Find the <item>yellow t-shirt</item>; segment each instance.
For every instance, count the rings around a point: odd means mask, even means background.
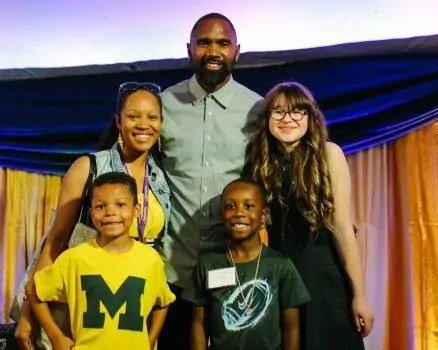
[[[104,350],[117,348],[150,350],[147,329],[147,317],[154,305],[166,306],[175,300],[175,296],[171,292],[165,279],[163,262],[157,252],[151,247],[135,241],[133,246],[128,252],[121,254],[112,254],[99,247],[94,238],[62,253],[53,264],[35,273],[35,281],[37,294],[41,301],[67,302],[70,313],[71,330],[75,344],[74,349]]]
[[[146,224],[144,237],[150,239],[155,239],[159,234],[164,227],[165,219],[164,211],[159,202],[151,190],[148,190],[148,201],[147,220]],[[130,236],[134,238],[138,237],[138,224],[136,219],[134,219],[130,228],[129,232]],[[143,193],[139,193],[138,198],[139,202],[143,207]],[[141,213],[142,207],[140,211]]]

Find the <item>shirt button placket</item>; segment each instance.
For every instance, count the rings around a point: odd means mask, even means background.
[[[202,168],[201,195],[201,202],[204,203],[202,211],[203,223],[207,227],[209,223],[208,221],[209,213],[209,209],[208,204],[210,199],[209,196],[211,177],[211,160],[212,150],[211,137],[214,126],[214,121],[212,108],[214,102],[211,98],[211,96],[207,96],[205,100],[206,105],[205,106],[204,129],[203,150]]]

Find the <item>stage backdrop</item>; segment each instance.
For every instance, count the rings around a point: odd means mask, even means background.
[[[311,89],[326,115],[332,139],[341,145],[346,154],[387,142],[437,118],[438,84],[438,35],[433,36],[340,45],[320,48],[290,51],[249,53],[242,55],[234,75],[238,81],[263,95],[274,84],[287,80],[296,80]],[[186,59],[176,59],[98,66],[67,68],[8,70],[0,70],[0,166],[38,172],[62,174],[78,154],[95,149],[99,134],[106,128],[114,114],[118,85],[125,81],[153,81],[165,88],[191,75]]]

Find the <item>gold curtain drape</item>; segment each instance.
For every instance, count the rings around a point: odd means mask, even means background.
[[[370,336],[364,339],[368,350],[438,350],[438,146],[438,122],[434,122],[391,143],[347,156],[352,176],[353,197],[352,208],[354,221],[359,228],[359,241],[364,269],[367,295],[375,311],[375,327]],[[0,292],[0,322],[8,322],[7,313],[16,287],[42,234],[48,227],[51,210],[55,208],[62,178],[58,176],[41,175],[0,168]]]
[[[375,329],[365,341],[368,350],[434,350],[438,349],[438,124],[437,121],[391,143],[355,154],[348,157],[352,177],[353,197],[353,218],[360,231],[359,241],[363,259],[367,295],[375,310]]]
[[[0,168],[0,273],[0,323],[9,322],[8,311],[16,289],[22,277],[40,239],[50,223],[51,212],[56,206],[62,178],[60,176],[29,173],[23,171]]]

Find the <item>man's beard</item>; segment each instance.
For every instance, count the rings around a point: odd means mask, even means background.
[[[229,77],[234,66],[234,60],[231,64],[220,60],[221,68],[218,70],[211,70],[207,69],[205,65],[208,61],[213,59],[204,59],[198,63],[191,62],[192,67],[199,83],[203,86],[208,87],[210,91],[216,87],[224,82]]]

